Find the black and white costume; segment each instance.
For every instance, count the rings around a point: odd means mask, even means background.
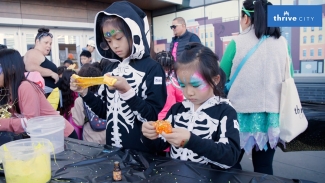
[[[187,161],[198,162],[198,163],[215,165],[225,169],[229,168],[237,163],[237,161],[240,154],[240,150],[239,127],[237,120],[237,114],[227,99],[222,99],[215,96],[210,98],[195,111],[194,110],[194,105],[190,101],[186,101],[173,105],[166,116],[166,120],[171,121],[173,128],[185,128],[192,133],[189,140],[185,145],[184,148],[178,148],[171,145],[170,154],[172,158]],[[149,148],[155,149],[157,151],[161,151],[169,147],[170,145],[162,136],[155,140],[151,140],[143,136],[142,137],[143,143]]]
[[[141,132],[142,122],[157,120],[158,114],[162,109],[165,103],[167,95],[165,80],[165,74],[160,64],[150,58],[149,53],[150,53],[148,44],[150,36],[149,28],[146,15],[143,11],[129,2],[124,1],[122,2],[115,2],[104,11],[99,12],[96,16],[95,21],[96,25],[95,30],[97,51],[105,58],[108,58],[112,63],[105,68],[104,73],[108,73],[114,76],[120,76],[125,77],[132,89],[122,95],[117,90],[109,90],[106,85],[102,85],[98,91],[99,97],[89,92],[83,98],[87,105],[101,118],[106,118],[108,122],[106,132],[106,143],[113,146],[144,151],[149,151],[141,142]],[[127,23],[130,28],[132,33],[133,43],[132,53],[130,57],[121,61],[119,57],[114,53],[110,49],[106,51],[101,49],[99,44],[103,41],[103,37],[99,27],[102,17],[106,15],[115,15],[121,18]]]

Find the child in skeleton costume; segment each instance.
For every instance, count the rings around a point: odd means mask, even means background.
[[[167,114],[165,119],[170,122],[173,128],[171,133],[167,134],[163,132],[160,137],[157,133],[153,122],[144,123],[142,127],[143,136],[142,141],[147,147],[157,151],[163,150],[170,146],[171,147],[170,154],[172,158],[212,165],[214,167],[219,167],[225,169],[229,168],[236,163],[240,154],[240,149],[239,128],[237,120],[237,114],[228,100],[220,97],[221,92],[218,89],[217,85],[220,81],[219,68],[215,54],[208,48],[198,43],[189,43],[176,63],[175,68],[179,84],[187,100],[181,103],[174,104]]]
[[[141,127],[143,122],[157,120],[158,114],[164,106],[167,95],[165,81],[165,74],[160,64],[150,58],[149,43],[150,36],[149,27],[146,15],[143,11],[131,3],[124,1],[114,3],[105,10],[98,12],[95,18],[95,33],[96,49],[100,55],[112,62],[104,68],[103,73],[117,79],[114,85],[109,87],[105,85],[100,86],[97,96],[86,89],[82,89],[75,84],[75,80],[71,78],[72,85],[71,89],[80,93],[83,100],[91,109],[91,110],[101,118],[107,119],[106,136],[106,144],[119,147],[144,151],[149,151],[140,140],[141,138]]]

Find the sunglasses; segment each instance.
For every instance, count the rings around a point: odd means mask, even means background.
[[[47,32],[43,32],[36,38],[39,39],[42,37],[47,36],[51,36],[49,37],[53,38],[53,35],[51,33]]]
[[[171,29],[175,29],[178,25],[183,25],[181,24],[177,24],[170,26]]]

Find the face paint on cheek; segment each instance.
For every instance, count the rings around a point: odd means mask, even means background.
[[[203,78],[201,74],[197,72],[193,74],[191,78],[190,83],[194,86],[192,87],[198,86],[198,89],[202,91],[204,91],[208,90],[209,85],[206,82]]]

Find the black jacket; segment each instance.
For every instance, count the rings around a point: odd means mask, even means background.
[[[104,57],[110,60],[111,62],[102,73],[108,73],[114,76],[123,76],[132,88],[131,91],[127,92],[128,96],[123,96],[117,91],[108,89],[107,85],[102,85],[98,91],[99,97],[89,92],[83,99],[90,108],[94,112],[101,118],[106,118],[108,122],[106,132],[106,143],[113,146],[144,151],[148,151],[141,141],[141,131],[142,123],[148,121],[153,121],[157,120],[158,114],[164,106],[167,95],[165,80],[165,75],[164,71],[159,63],[151,59],[149,55],[150,53],[147,38],[151,36],[144,34],[150,32],[145,32],[147,20],[143,11],[129,2],[122,1],[120,2],[115,2],[104,11],[98,13],[95,20],[96,24],[95,33],[96,31],[96,43],[99,53]],[[131,29],[133,37],[139,37],[140,39],[133,39],[133,51],[130,57],[122,61],[116,55],[111,53],[110,50],[102,50],[99,45],[102,41],[98,24],[101,22],[99,20],[105,15],[118,15],[124,19]],[[107,57],[112,54],[114,57]],[[129,22],[137,22],[132,24]]]
[[[142,140],[145,145],[153,150],[160,151],[164,150],[169,147],[171,147],[170,154],[172,158],[177,159],[207,164],[215,165],[221,168],[226,169],[236,164],[240,154],[240,149],[239,127],[237,119],[237,114],[233,107],[230,104],[228,100],[217,97],[212,97],[203,104],[195,111],[193,103],[186,101],[174,104],[167,114],[166,119],[171,122],[172,126],[175,128],[185,128],[191,133],[189,141],[185,144],[184,148],[178,148],[169,144],[162,136],[155,140],[151,140],[143,136],[142,135]]]

